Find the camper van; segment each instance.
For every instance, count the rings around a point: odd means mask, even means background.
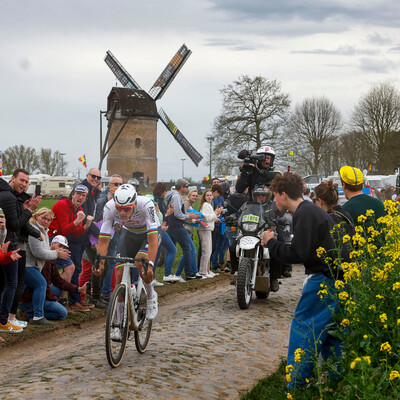
[[[68,196],[76,183],[74,177],[52,176],[45,174],[35,174],[29,176],[30,184],[27,190],[28,195],[33,195],[35,192],[36,185],[40,185],[41,189],[40,191],[42,196],[47,197],[55,197]],[[7,182],[11,181],[11,175],[6,175],[1,177]]]

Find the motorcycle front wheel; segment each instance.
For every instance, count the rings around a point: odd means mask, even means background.
[[[236,287],[237,291],[237,301],[240,309],[248,309],[250,305],[252,298],[252,291],[250,281],[251,283],[252,267],[252,261],[247,258],[242,258],[239,263]]]

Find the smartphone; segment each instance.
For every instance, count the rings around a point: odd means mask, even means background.
[[[36,185],[35,188],[35,197],[40,196],[41,192],[41,185]]]

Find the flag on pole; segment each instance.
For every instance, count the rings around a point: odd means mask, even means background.
[[[87,167],[86,160],[86,156],[84,155],[82,156],[77,160],[81,162],[82,162],[82,163],[85,168]]]
[[[204,176],[204,181],[208,182],[210,180],[210,176],[208,174],[205,178]]]

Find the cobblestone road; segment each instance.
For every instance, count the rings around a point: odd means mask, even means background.
[[[286,355],[290,318],[300,295],[304,271],[303,266],[295,266],[293,278],[283,280],[279,292],[273,293],[265,300],[254,300],[249,310],[239,310],[236,301],[234,287],[225,282],[215,287],[208,287],[199,293],[193,292],[183,294],[160,304],[160,312],[153,326],[151,342],[143,356],[137,353],[133,342],[128,342],[122,365],[115,370],[108,366],[105,355],[103,321],[94,323],[82,329],[70,330],[67,336],[60,331],[28,347],[19,345],[1,351],[0,360],[1,399],[208,399],[236,399],[247,389],[251,388],[258,380],[275,371],[282,357]]]

